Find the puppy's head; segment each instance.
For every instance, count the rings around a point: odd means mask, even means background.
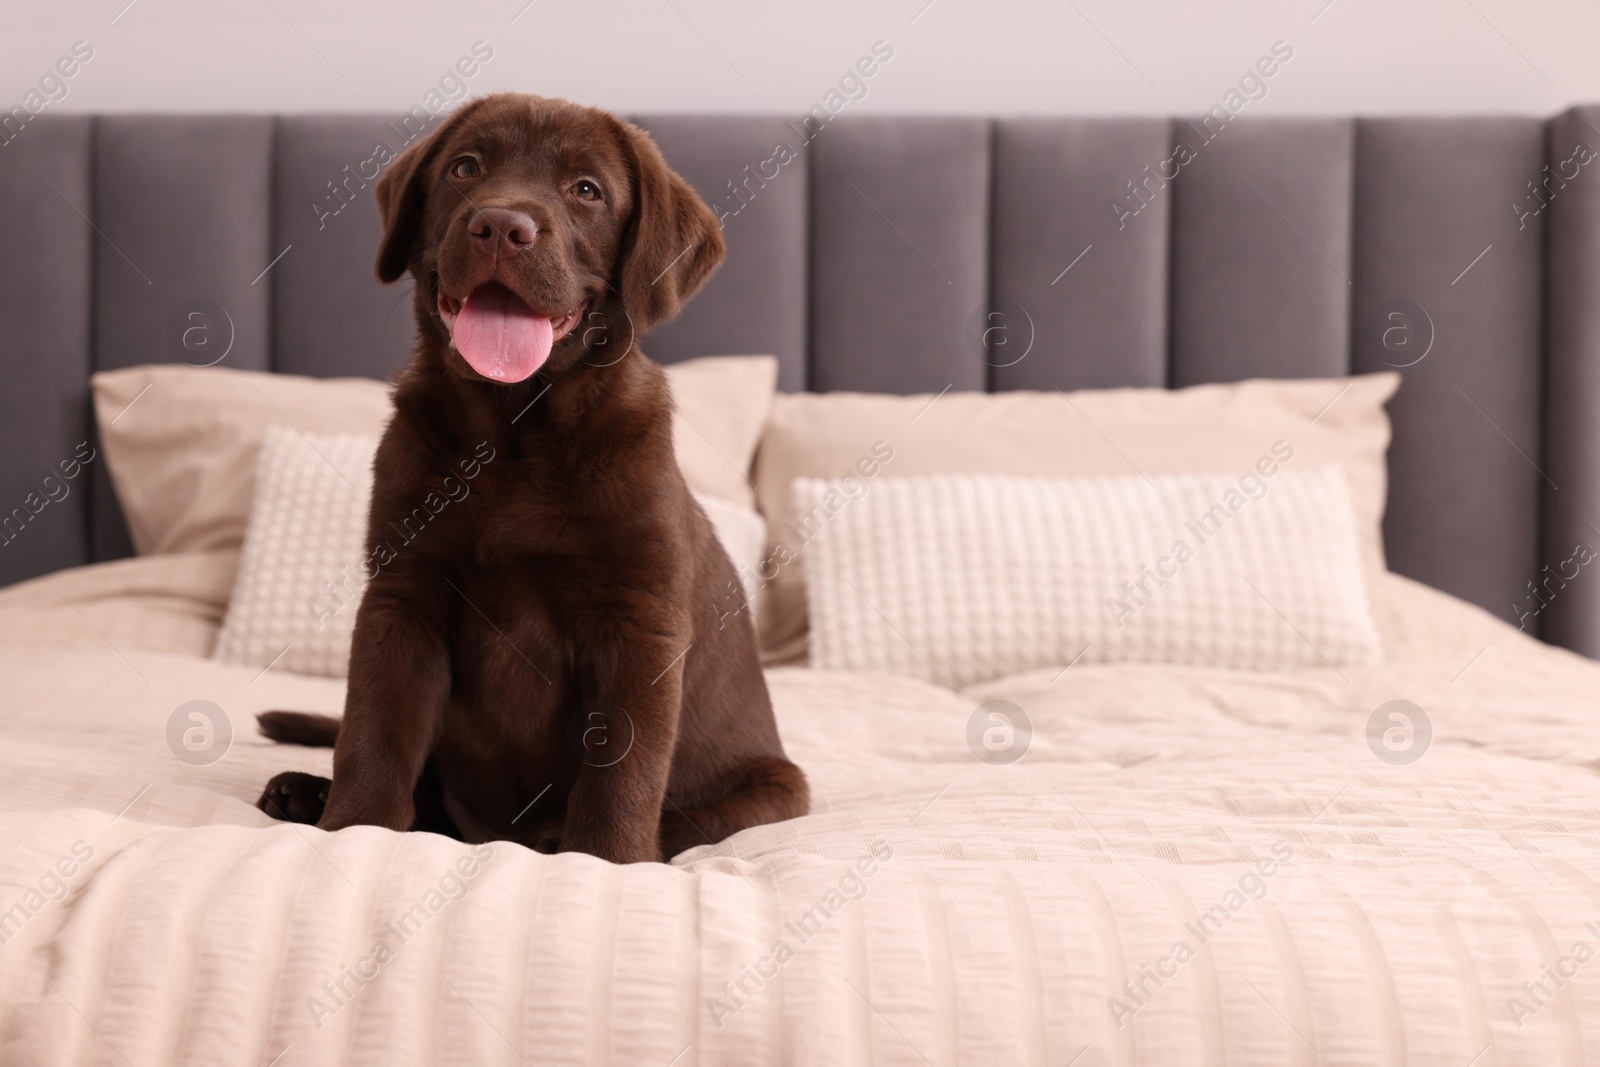
[[[523,381],[542,368],[554,375],[603,344],[610,360],[650,326],[672,316],[718,266],[725,250],[715,216],[684,180],[670,170],[648,135],[604,112],[553,99],[500,93],[469,104],[395,160],[377,185],[376,197],[385,230],[376,265],[379,279],[391,283],[409,270],[416,280],[419,325],[454,374],[503,385]]]

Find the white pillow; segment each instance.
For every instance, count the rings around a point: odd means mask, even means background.
[[[804,478],[794,481],[795,528],[805,536],[812,667],[906,674],[956,687],[1022,670],[1075,662],[1143,661],[1273,670],[1365,664],[1380,658],[1379,639],[1366,602],[1350,495],[1340,469],[1283,470],[1279,453],[1239,476],[1171,475],[1058,479],[987,475],[947,475],[855,482],[853,499],[842,482]]]
[[[711,522],[718,539],[738,572],[740,583],[738,588],[713,590],[715,609],[719,615],[749,613],[755,625],[759,584],[757,575],[762,560],[766,553],[767,529],[765,519],[755,509],[695,491],[691,491]]]
[[[366,525],[372,490],[372,464],[379,439],[373,436],[304,434],[279,426],[267,426],[256,463],[255,490],[232,596],[212,657],[221,661],[334,677],[346,676],[356,612],[367,577]],[[751,509],[695,492],[740,574],[753,574],[763,552],[766,535],[764,520]],[[741,610],[737,596],[729,594],[721,611]],[[461,483],[469,493],[472,485],[463,473]],[[746,583],[745,602],[755,595]]]

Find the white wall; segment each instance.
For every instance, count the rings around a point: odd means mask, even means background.
[[[404,111],[481,38],[495,55],[469,83],[474,94],[504,88],[561,96],[622,111],[717,111],[800,112],[819,101],[846,68],[881,38],[895,51],[851,111],[1014,113],[1183,113],[1210,107],[1278,39],[1295,51],[1248,113],[1555,112],[1574,102],[1600,102],[1600,6],[1571,0],[1316,0],[1153,0],[1144,4],[1099,0],[677,0],[138,0],[0,0],[0,105],[9,111],[76,39],[88,41],[95,53],[48,108],[64,111]]]

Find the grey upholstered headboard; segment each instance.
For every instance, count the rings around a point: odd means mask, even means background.
[[[1395,401],[1387,539],[1391,567],[1517,620],[1520,606],[1530,629],[1589,654],[1600,654],[1600,576],[1571,572],[1574,545],[1600,542],[1600,174],[1592,173],[1600,109],[1580,108],[1552,120],[1530,117],[1379,119],[1134,119],[836,118],[823,127],[764,117],[642,117],[670,160],[724,215],[729,261],[682,317],[650,336],[644,348],[662,362],[706,354],[776,353],[785,389],[903,391],[1184,385],[1249,377],[1335,376],[1412,361]],[[379,116],[44,116],[0,133],[0,521],[93,431],[85,384],[90,371],[181,358],[167,336],[175,312],[208,300],[231,319],[234,341],[223,365],[303,374],[388,376],[406,357],[412,329],[405,287],[381,288],[371,274],[378,233],[370,186],[375,146],[402,147],[410,130]],[[96,484],[0,534],[0,582],[127,553],[127,539],[99,463]],[[971,337],[989,309],[1034,335],[1023,361],[983,360]]]

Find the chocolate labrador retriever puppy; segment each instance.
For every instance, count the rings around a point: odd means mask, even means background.
[[[270,781],[258,804],[268,814],[333,830],[360,823],[587,852],[615,862],[655,861],[753,825],[801,816],[809,809],[806,778],[783,754],[748,614],[724,616],[716,606],[737,575],[674,460],[671,400],[662,370],[633,347],[634,334],[672,316],[718,266],[725,251],[716,218],[643,132],[603,112],[557,100],[503,93],[471,103],[393,162],[375,190],[385,229],[376,272],[387,283],[411,272],[419,347],[394,388],[395,414],[378,447],[368,535],[372,574],[357,614],[343,719],[274,711],[261,716],[262,731],[277,740],[335,746],[332,780],[291,771]],[[434,507],[464,475],[473,478],[470,493]]]

